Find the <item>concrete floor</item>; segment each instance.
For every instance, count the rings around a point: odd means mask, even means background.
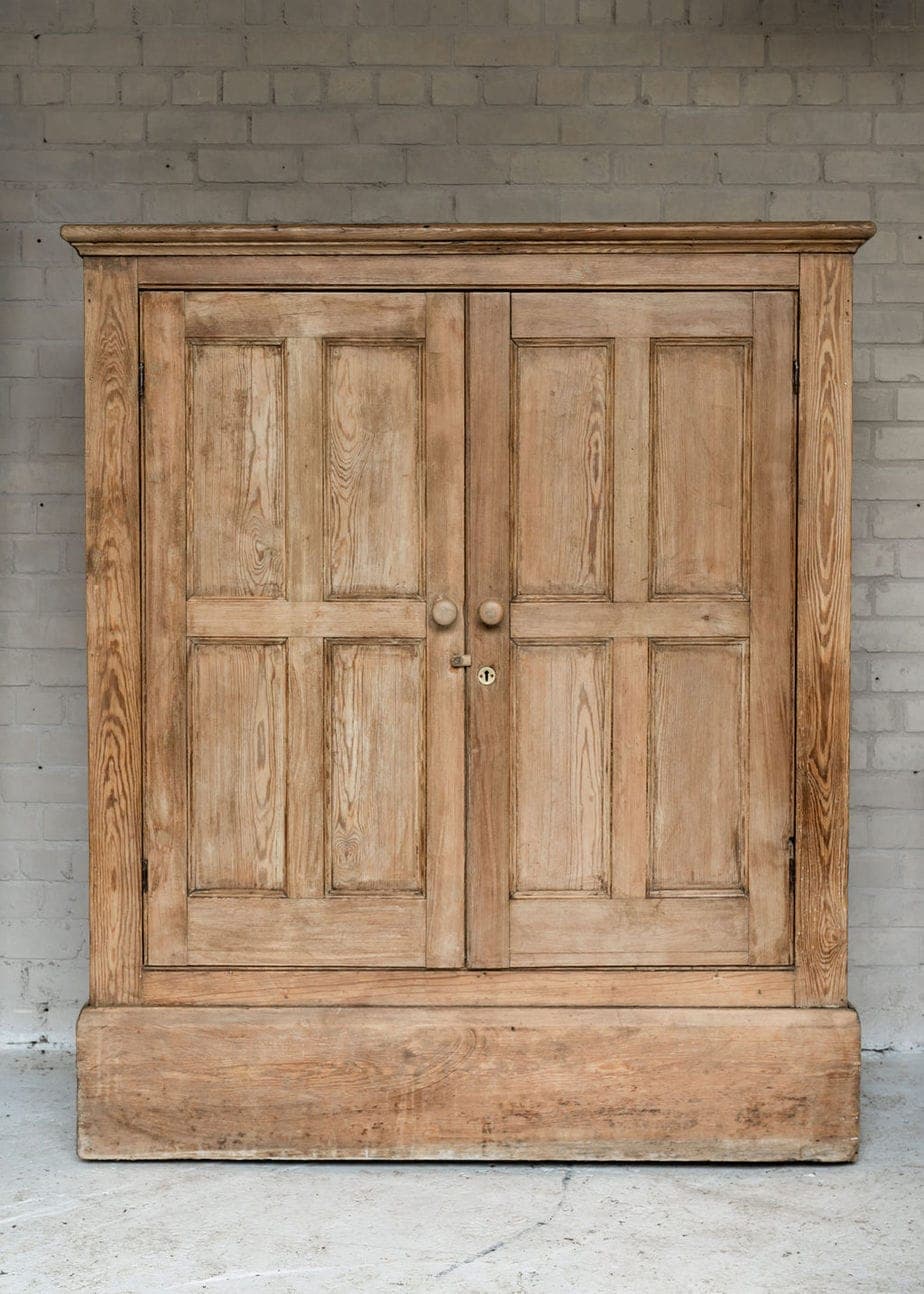
[[[870,1055],[865,1059],[863,1144],[858,1164],[846,1166],[712,1167],[653,1165],[590,1166],[243,1164],[85,1164],[74,1155],[74,1075],[71,1055],[17,1053],[0,1061],[0,1292],[126,1294],[189,1290],[329,1294],[430,1290],[454,1294],[642,1294],[647,1291],[840,1294],[844,1291],[924,1291],[924,1055]]]

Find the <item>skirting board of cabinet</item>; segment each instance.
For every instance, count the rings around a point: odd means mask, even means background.
[[[78,1024],[78,1151],[84,1159],[185,1159],[850,1161],[858,1146],[859,1026],[853,1009],[722,1008],[674,1009],[631,1008],[151,1007],[85,1007]]]

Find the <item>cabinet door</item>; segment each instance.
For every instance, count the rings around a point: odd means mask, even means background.
[[[438,599],[461,606],[464,594],[464,305],[459,294],[164,292],[144,294],[144,837],[147,866],[145,960],[152,965],[456,966],[462,963],[464,940],[464,679],[449,659],[463,649],[463,620],[438,625],[430,611]]]
[[[790,293],[709,292],[482,294],[472,300],[470,354],[480,379],[471,396],[470,600],[498,599],[505,611],[499,625],[473,624],[474,667],[492,666],[494,683],[471,682],[469,961],[478,966],[785,964],[792,956],[789,865],[793,824],[792,754],[795,407],[792,386],[794,303]]]

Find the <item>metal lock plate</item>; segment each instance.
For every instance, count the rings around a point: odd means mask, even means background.
[[[496,672],[491,666],[483,666],[478,669],[477,676],[479,682],[486,686],[492,685],[496,679]]]

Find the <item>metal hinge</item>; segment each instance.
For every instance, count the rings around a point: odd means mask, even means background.
[[[799,360],[795,359],[793,362],[792,377],[793,375],[793,391],[798,392],[800,388],[800,369]]]
[[[146,895],[148,892],[148,860],[143,858],[141,861],[141,889],[142,895]]]
[[[140,401],[144,399],[145,391],[145,366],[143,361],[140,361],[138,368],[138,392]]]
[[[789,883],[791,891],[795,891],[796,872],[795,859],[795,839],[792,835],[788,840],[789,876]]]

